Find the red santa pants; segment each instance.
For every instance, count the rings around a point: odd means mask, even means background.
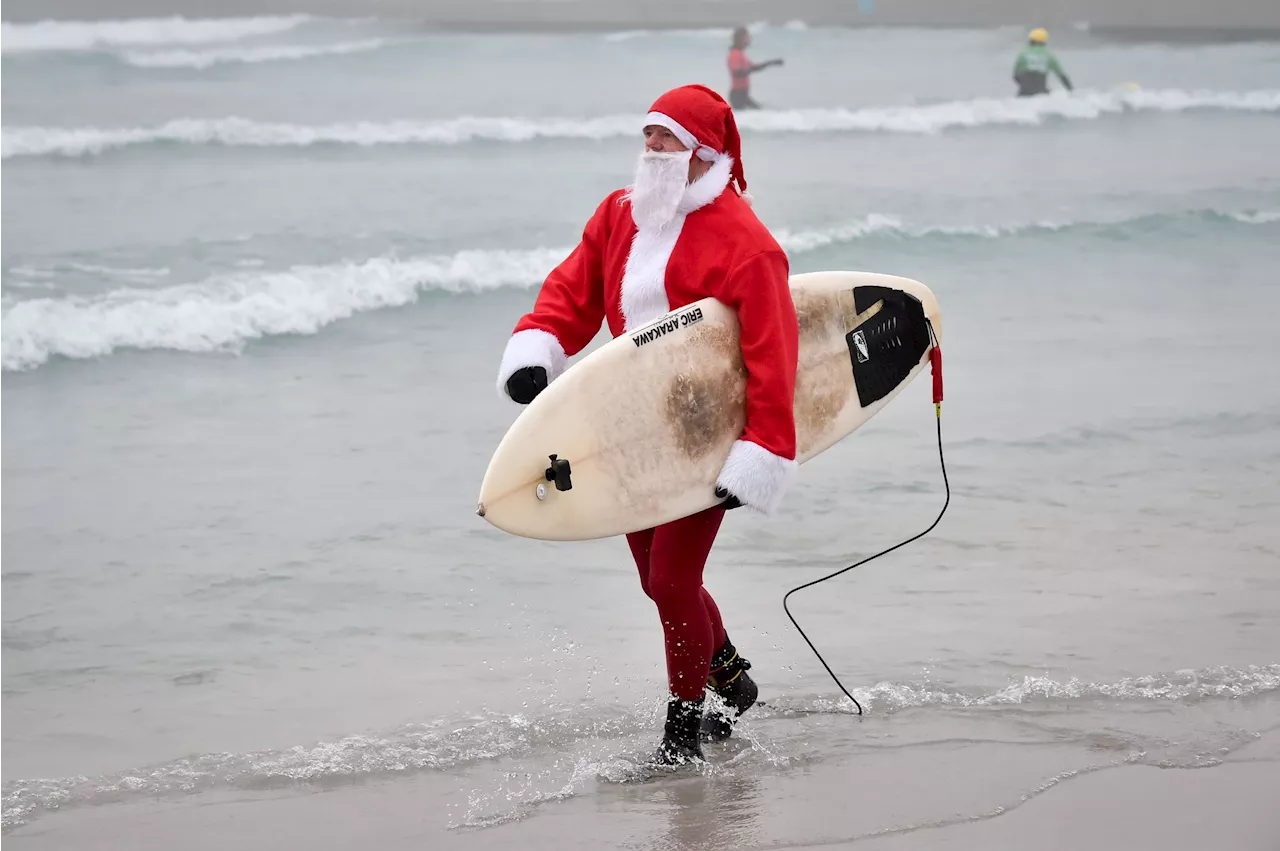
[[[638,568],[643,591],[656,603],[664,631],[667,668],[671,693],[682,700],[697,699],[703,694],[713,654],[725,643],[726,634],[717,605],[703,586],[703,569],[725,513],[718,506],[694,515],[651,529],[626,535]]]

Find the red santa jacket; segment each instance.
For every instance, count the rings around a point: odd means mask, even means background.
[[[614,337],[651,322],[665,313],[710,295],[736,311],[741,329],[741,350],[748,373],[744,436],[734,444],[717,482],[745,504],[770,514],[777,507],[795,468],[796,442],[793,410],[798,348],[797,320],[788,285],[789,265],[784,252],[736,191],[727,189],[732,159],[722,156],[707,173],[688,187],[675,220],[659,231],[637,230],[624,189],[610,194],[599,206],[585,228],[581,243],[545,280],[532,311],[520,319],[504,353],[497,382],[501,393],[511,374],[526,366],[544,366],[551,381],[565,370],[567,358],[586,348],[605,319]]]

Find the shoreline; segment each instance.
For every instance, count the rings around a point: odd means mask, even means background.
[[[1045,851],[1111,846],[1186,851],[1213,847],[1227,836],[1238,851],[1271,851],[1280,837],[1280,822],[1267,807],[1280,765],[1271,755],[1196,769],[1164,769],[1148,765],[1121,765],[1068,777],[996,810],[965,810],[960,797],[906,770],[891,771],[879,790],[864,790],[850,812],[833,816],[832,784],[852,779],[853,765],[823,766],[821,779],[770,777],[758,784],[690,775],[636,784],[605,784],[562,798],[551,796],[513,817],[467,828],[452,822],[463,812],[466,781],[428,774],[340,787],[275,789],[254,793],[224,791],[187,798],[108,804],[46,814],[33,823],[5,831],[5,843],[32,851],[72,847],[87,851],[114,849],[122,836],[141,851],[183,847],[191,851],[217,851],[230,845],[249,851],[274,849],[283,833],[294,846],[321,851],[367,845],[390,851],[430,848],[494,851],[511,847],[577,849],[661,844],[674,851],[787,848],[822,850],[855,846],[873,851],[921,851],[925,849],[1018,849],[1033,835]],[[943,799],[954,814],[937,822],[917,821],[892,814],[901,795]],[[987,746],[968,770],[999,764],[1000,749]],[[626,806],[638,798],[651,802],[646,809]]]

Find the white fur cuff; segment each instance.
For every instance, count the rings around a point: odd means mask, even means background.
[[[507,343],[501,363],[497,383],[497,389],[500,396],[507,399],[506,382],[517,371],[526,367],[541,366],[547,371],[548,383],[558,377],[566,368],[567,358],[564,349],[556,337],[549,332],[539,329],[526,329],[513,335]]]
[[[717,486],[737,497],[740,502],[766,514],[772,514],[777,509],[798,465],[795,461],[775,455],[757,444],[740,439],[734,443],[717,479]]]

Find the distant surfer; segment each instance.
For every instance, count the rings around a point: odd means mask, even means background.
[[[704,297],[714,297],[737,311],[746,380],[745,426],[718,474],[716,492],[722,503],[698,514],[626,536],[644,590],[656,605],[664,631],[669,697],[664,735],[654,759],[670,765],[703,758],[700,742],[727,739],[738,717],[755,702],[758,690],[726,632],[719,609],[703,585],[703,568],[727,509],[745,505],[768,514],[777,507],[797,467],[793,403],[797,369],[798,323],[790,294],[788,258],[750,208],[736,122],[727,101],[705,86],[691,85],[670,90],[655,101],[642,126],[645,143],[632,186],[607,195],[586,225],[579,245],[544,281],[532,311],[520,319],[503,353],[497,387],[517,403],[528,404],[566,368],[566,360],[587,346],[605,320],[614,338]],[[727,704],[730,712],[703,712],[706,687],[715,691]]]
[[[1047,46],[1048,34],[1044,28],[1036,28],[1030,32],[1028,44],[1019,54],[1015,63],[1013,78],[1018,87],[1018,96],[1022,97],[1048,94],[1048,77],[1050,73],[1054,74],[1068,91],[1074,89],[1057,58]]]
[[[734,30],[731,47],[728,57],[728,67],[731,77],[731,84],[729,102],[734,109],[760,109],[760,105],[750,96],[750,78],[752,74],[770,67],[783,65],[783,59],[774,59],[753,65],[745,52],[751,43],[750,32],[744,27],[739,27]]]

